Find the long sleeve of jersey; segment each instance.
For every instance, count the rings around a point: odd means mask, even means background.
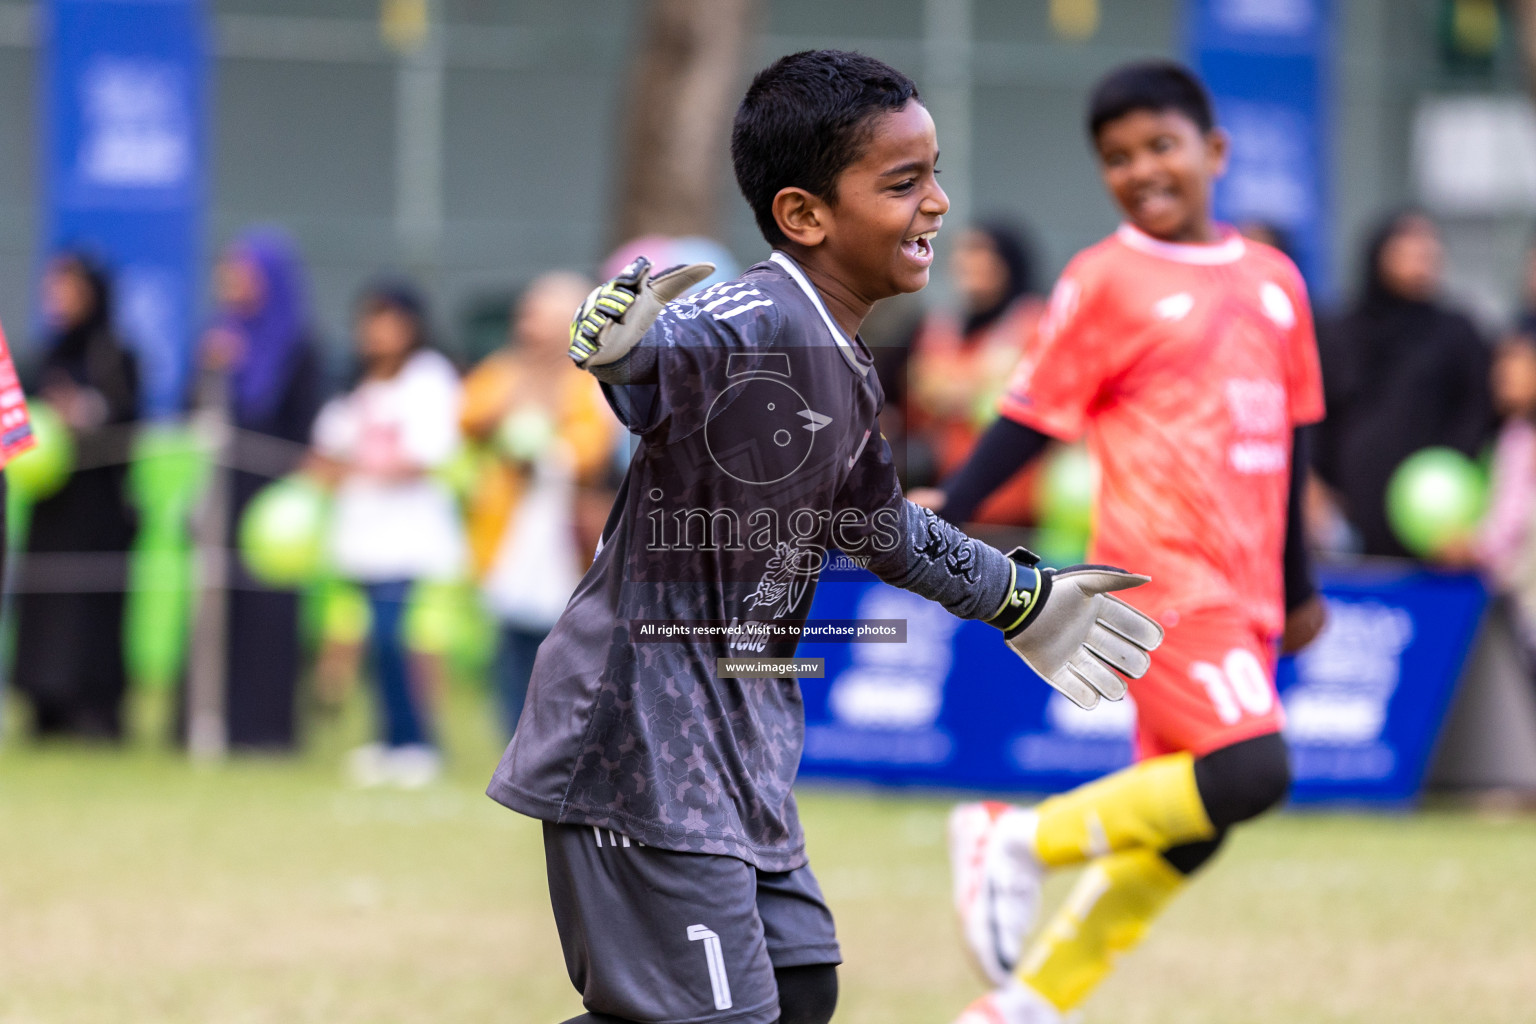
[[[885,557],[872,559],[868,568],[884,581],[939,603],[957,617],[969,619],[989,619],[999,611],[1009,591],[1013,573],[1009,559],[995,548],[969,536],[928,510],[902,498],[900,508],[903,544]]]
[[[867,568],[883,581],[939,603],[959,618],[988,619],[997,613],[1009,591],[1014,572],[1008,558],[998,549],[970,537],[929,510],[916,506],[901,495],[888,442],[877,436],[868,444],[855,463],[843,490],[839,507],[870,509],[868,537],[858,537],[859,529],[842,529],[834,522],[834,536],[839,543],[871,553]]]
[[[941,485],[947,500],[938,513],[944,520],[957,524],[968,521],[987,498],[1048,446],[1051,438],[1005,416],[997,419],[982,436],[965,464]]]
[[[668,304],[639,343],[621,359],[609,365],[591,368],[615,413],[630,431],[666,445],[678,441],[704,426],[716,399],[737,379],[761,369],[760,360],[767,359],[771,368],[784,357],[771,354],[785,327],[781,309],[749,282],[738,281],[722,284]]]
[[[1283,551],[1284,599],[1286,612],[1290,612],[1313,598],[1316,593],[1306,541],[1303,506],[1305,482],[1309,463],[1310,429],[1305,428],[1294,430],[1287,504],[1287,525]]]
[[[654,328],[632,349],[616,362],[590,367],[590,372],[603,384],[618,387],[634,385],[655,385],[658,381],[658,362],[656,332]]]

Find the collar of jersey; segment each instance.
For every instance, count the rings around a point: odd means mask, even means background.
[[[1223,237],[1219,242],[1202,244],[1169,242],[1152,237],[1129,223],[1122,223],[1116,231],[1117,239],[1130,248],[1146,254],[1188,264],[1205,265],[1217,265],[1231,263],[1241,259],[1247,249],[1242,236],[1228,226],[1222,225]]]
[[[813,304],[846,361],[861,377],[867,374],[870,364],[861,359],[858,349],[849,339],[829,314],[816,290],[793,259],[781,251],[775,250],[770,254],[770,260],[785,269]]]

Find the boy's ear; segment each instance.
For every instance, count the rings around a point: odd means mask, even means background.
[[[772,208],[776,223],[788,239],[798,245],[808,248],[821,244],[826,235],[829,208],[824,200],[802,188],[786,187],[775,195]]]
[[[1208,163],[1212,178],[1219,178],[1225,174],[1230,153],[1230,136],[1222,127],[1212,127],[1204,136]]]

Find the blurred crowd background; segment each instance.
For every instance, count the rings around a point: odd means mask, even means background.
[[[727,124],[748,71],[781,53],[819,45],[862,49],[915,74],[937,119],[951,201],[932,288],[878,308],[865,330],[889,398],[883,422],[909,487],[937,484],[966,458],[1068,257],[1115,227],[1080,123],[1087,88],[1113,65],[1145,55],[1183,56],[1187,5],[1176,0],[520,0],[223,0],[191,5],[206,75],[193,101],[203,152],[184,331],[158,329],[153,291],[122,257],[50,210],[69,203],[51,169],[49,27],[90,0],[0,6],[0,201],[11,229],[0,238],[0,308],[45,449],[10,476],[5,733],[122,742],[127,702],[140,690],[176,695],[163,740],[207,753],[298,750],[309,720],[365,693],[377,710],[378,740],[354,751],[345,769],[360,783],[426,784],[442,758],[434,709],[446,687],[472,688],[504,735],[514,728],[534,653],[586,566],[627,460],[627,441],[596,386],[564,357],[570,314],[593,284],[641,253],[662,264],[710,258],[729,277],[767,254],[728,177]],[[1297,255],[1315,295],[1329,415],[1311,438],[1310,541],[1327,558],[1409,557],[1484,574],[1528,623],[1536,617],[1536,118],[1531,115],[1518,6],[1468,0],[1352,0],[1331,4],[1323,146],[1312,153],[1325,205],[1302,241],[1282,204],[1249,203],[1239,229]],[[1092,469],[1071,449],[1001,490],[978,515],[985,525],[1021,530],[1058,561],[1081,553]],[[1491,496],[1465,530],[1420,541],[1389,520],[1389,488],[1401,464],[1426,448],[1450,449],[1478,466]],[[128,84],[125,116],[153,122],[155,101]],[[1282,19],[1296,3],[1247,4]]]

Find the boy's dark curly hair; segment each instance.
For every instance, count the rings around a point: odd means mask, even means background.
[[[1096,140],[1103,126],[1139,109],[1156,112],[1175,111],[1186,116],[1203,132],[1209,132],[1215,125],[1211,101],[1200,79],[1183,65],[1170,61],[1150,61],[1126,65],[1109,72],[1094,88],[1089,102],[1088,125],[1090,138]]]
[[[872,115],[901,109],[911,100],[921,101],[914,81],[880,61],[854,52],[831,50],[804,51],[781,58],[755,76],[734,117],[731,150],[736,179],[766,241],[777,247],[787,240],[774,219],[773,199],[782,188],[796,186],[835,204],[837,176],[859,158],[871,132]]]

